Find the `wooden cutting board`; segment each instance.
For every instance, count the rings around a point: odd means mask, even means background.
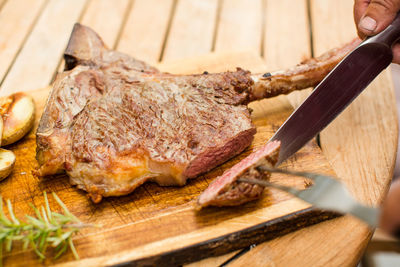
[[[17,216],[22,217],[25,213],[34,214],[28,204],[32,203],[37,206],[43,205],[43,191],[56,193],[73,213],[84,222],[101,225],[100,227],[84,229],[75,237],[74,242],[81,259],[77,262],[70,251],[57,260],[52,260],[50,254],[45,264],[61,264],[75,266],[98,266],[125,263],[133,263],[137,265],[177,265],[194,261],[207,257],[219,255],[270,239],[312,224],[338,216],[333,213],[311,209],[309,205],[287,194],[271,189],[266,189],[261,200],[252,202],[238,207],[226,208],[210,208],[197,212],[194,205],[197,197],[213,179],[268,140],[293,110],[285,95],[249,104],[253,110],[252,119],[257,128],[257,133],[252,145],[242,154],[202,176],[190,181],[183,187],[161,187],[151,183],[143,185],[128,196],[107,198],[98,204],[93,204],[84,192],[71,186],[66,175],[53,176],[40,179],[33,176],[31,172],[37,165],[35,158],[35,136],[33,131],[21,141],[6,148],[13,150],[17,158],[15,168],[11,176],[0,183],[0,188],[3,198],[12,200]],[[259,57],[250,53],[212,54],[197,58],[160,65],[160,69],[175,73],[200,73],[206,70],[210,72],[224,71],[239,66],[260,73],[267,68]],[[313,140],[281,166],[287,168],[335,175],[316,144]],[[29,266],[41,264],[32,251],[22,251],[15,248],[11,254],[6,254],[3,261],[6,266],[24,265]],[[36,126],[42,112],[49,92],[49,88],[30,92],[34,98],[37,106]],[[273,174],[272,181],[301,188],[307,186],[304,179]],[[50,199],[51,208],[59,209],[54,200]]]

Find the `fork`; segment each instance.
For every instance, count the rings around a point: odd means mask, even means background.
[[[310,179],[314,182],[312,186],[303,190],[299,190],[293,187],[285,186],[263,180],[259,180],[243,178],[239,178],[238,181],[254,184],[266,187],[272,187],[287,192],[309,203],[318,208],[323,209],[336,211],[342,213],[348,213],[358,218],[374,228],[378,226],[380,209],[363,205],[354,199],[344,185],[340,182],[332,177],[324,175],[306,172],[289,171],[277,168],[272,168],[265,166],[258,166],[257,169],[273,173],[280,173],[290,175],[305,177]]]

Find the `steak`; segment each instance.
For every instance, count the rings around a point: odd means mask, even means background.
[[[208,171],[238,154],[251,144],[256,130],[251,121],[250,113],[246,105],[252,101],[309,87],[318,83],[343,56],[358,44],[357,40],[339,49],[331,51],[319,58],[309,60],[287,71],[255,76],[239,67],[235,72],[195,75],[175,75],[163,73],[143,62],[124,54],[108,49],[98,35],[88,27],[76,23],[65,52],[66,70],[58,75],[55,81],[37,130],[37,159],[39,167],[35,174],[43,176],[66,172],[70,178],[71,183],[88,192],[94,202],[100,202],[102,197],[124,195],[129,193],[146,181],[153,181],[161,185],[184,185],[187,180]]]
[[[236,181],[241,178],[266,180],[270,177],[270,173],[261,170],[256,167],[263,166],[274,167],[277,162],[279,155],[280,141],[274,141],[266,144],[251,154],[215,179],[203,193],[198,197],[198,204],[200,208],[208,206],[233,206],[242,204],[260,197],[263,191],[264,187],[259,185]]]

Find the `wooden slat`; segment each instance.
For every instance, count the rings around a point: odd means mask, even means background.
[[[43,87],[49,84],[58,65],[60,59],[69,37],[73,25],[78,19],[85,5],[86,1],[80,0],[58,1],[60,0],[50,0],[22,49],[5,79],[1,87],[0,94],[22,91],[31,90]]]
[[[145,61],[151,64],[159,61],[161,54],[165,37],[167,33],[168,24],[172,15],[174,0],[165,0],[161,1],[157,0],[135,0],[133,4],[117,46],[117,50],[131,55],[137,58]]]
[[[265,15],[266,17],[263,53],[267,66],[270,70],[285,69],[299,63],[302,59],[311,57],[309,25],[307,11],[307,0],[282,0],[278,1],[272,0],[267,0],[265,8]]]
[[[8,69],[10,68],[13,61],[28,35],[30,34],[30,30],[42,7],[45,2],[45,0],[32,1],[18,0],[10,1],[5,3],[0,12],[0,60],[1,58],[0,67],[0,81],[3,79]],[[3,1],[0,1],[0,7],[1,5]],[[29,9],[29,13],[25,11]]]
[[[162,60],[166,60],[177,59],[205,54],[211,51],[215,27],[217,14],[218,0],[204,0],[200,1],[196,0],[179,0],[177,3],[175,15],[174,15],[170,31]]]
[[[328,1],[319,1],[311,0],[311,9],[312,27],[314,47],[314,52],[317,54],[323,53],[322,52],[335,47],[349,41],[357,36],[352,14],[353,10],[353,2],[344,0]]]
[[[242,51],[249,50],[260,54],[261,50],[262,30],[262,0],[254,0],[250,1],[246,0],[223,0],[217,28],[217,33],[215,43],[215,51]]]
[[[131,0],[115,0],[111,1],[107,0],[91,0],[81,20],[82,24],[90,27],[101,35],[102,38],[106,45],[113,48],[119,35],[119,31],[122,25],[126,12]]]
[[[288,68],[298,63],[305,58],[309,58],[311,55],[309,24],[307,8],[307,0],[267,0],[265,14],[266,17],[264,39],[263,53],[267,66],[268,71]],[[293,106],[298,106],[309,93],[309,90],[298,92],[294,92],[287,97]]]

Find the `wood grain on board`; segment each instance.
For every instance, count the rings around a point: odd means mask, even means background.
[[[28,203],[33,202],[37,207],[43,204],[42,191],[55,192],[76,215],[84,222],[102,225],[101,227],[85,229],[75,238],[75,244],[81,258],[78,262],[74,261],[72,254],[68,253],[55,262],[50,257],[46,263],[70,263],[72,265],[93,266],[115,264],[123,262],[158,263],[181,264],[207,257],[222,254],[287,233],[296,229],[334,217],[336,214],[306,209],[309,205],[277,190],[266,190],[262,200],[249,203],[238,208],[210,208],[199,212],[195,210],[195,202],[197,197],[208,185],[210,181],[252,151],[266,142],[291,112],[292,108],[284,96],[256,102],[250,105],[253,110],[252,119],[258,130],[252,146],[239,156],[197,179],[192,179],[185,187],[161,187],[151,183],[143,185],[128,196],[107,198],[97,205],[92,203],[86,196],[84,192],[69,185],[67,176],[62,175],[40,179],[32,176],[31,171],[36,165],[35,157],[35,138],[33,132],[22,141],[9,147],[16,154],[17,160],[13,174],[0,185],[3,198],[12,200],[17,215],[31,213]],[[311,142],[283,166],[293,169],[304,170],[329,174],[334,174],[315,143]],[[214,55],[209,66],[201,58],[197,64],[193,59],[188,65],[181,61],[181,70],[193,72],[199,65],[211,71],[218,71],[218,68],[232,69],[241,62],[244,55],[247,59],[252,56],[239,53],[228,55],[233,65],[223,64],[225,55]],[[26,252],[15,250],[4,258],[5,265],[38,264],[36,257],[31,251]],[[284,184],[304,188],[306,183],[304,179],[273,174],[272,180]],[[48,89],[31,92],[37,105],[38,118],[44,106]],[[262,60],[255,57],[254,68],[261,68]],[[162,68],[168,71],[168,65],[164,64]],[[217,69],[216,65],[216,62],[221,62]],[[52,199],[50,205],[56,206]]]

